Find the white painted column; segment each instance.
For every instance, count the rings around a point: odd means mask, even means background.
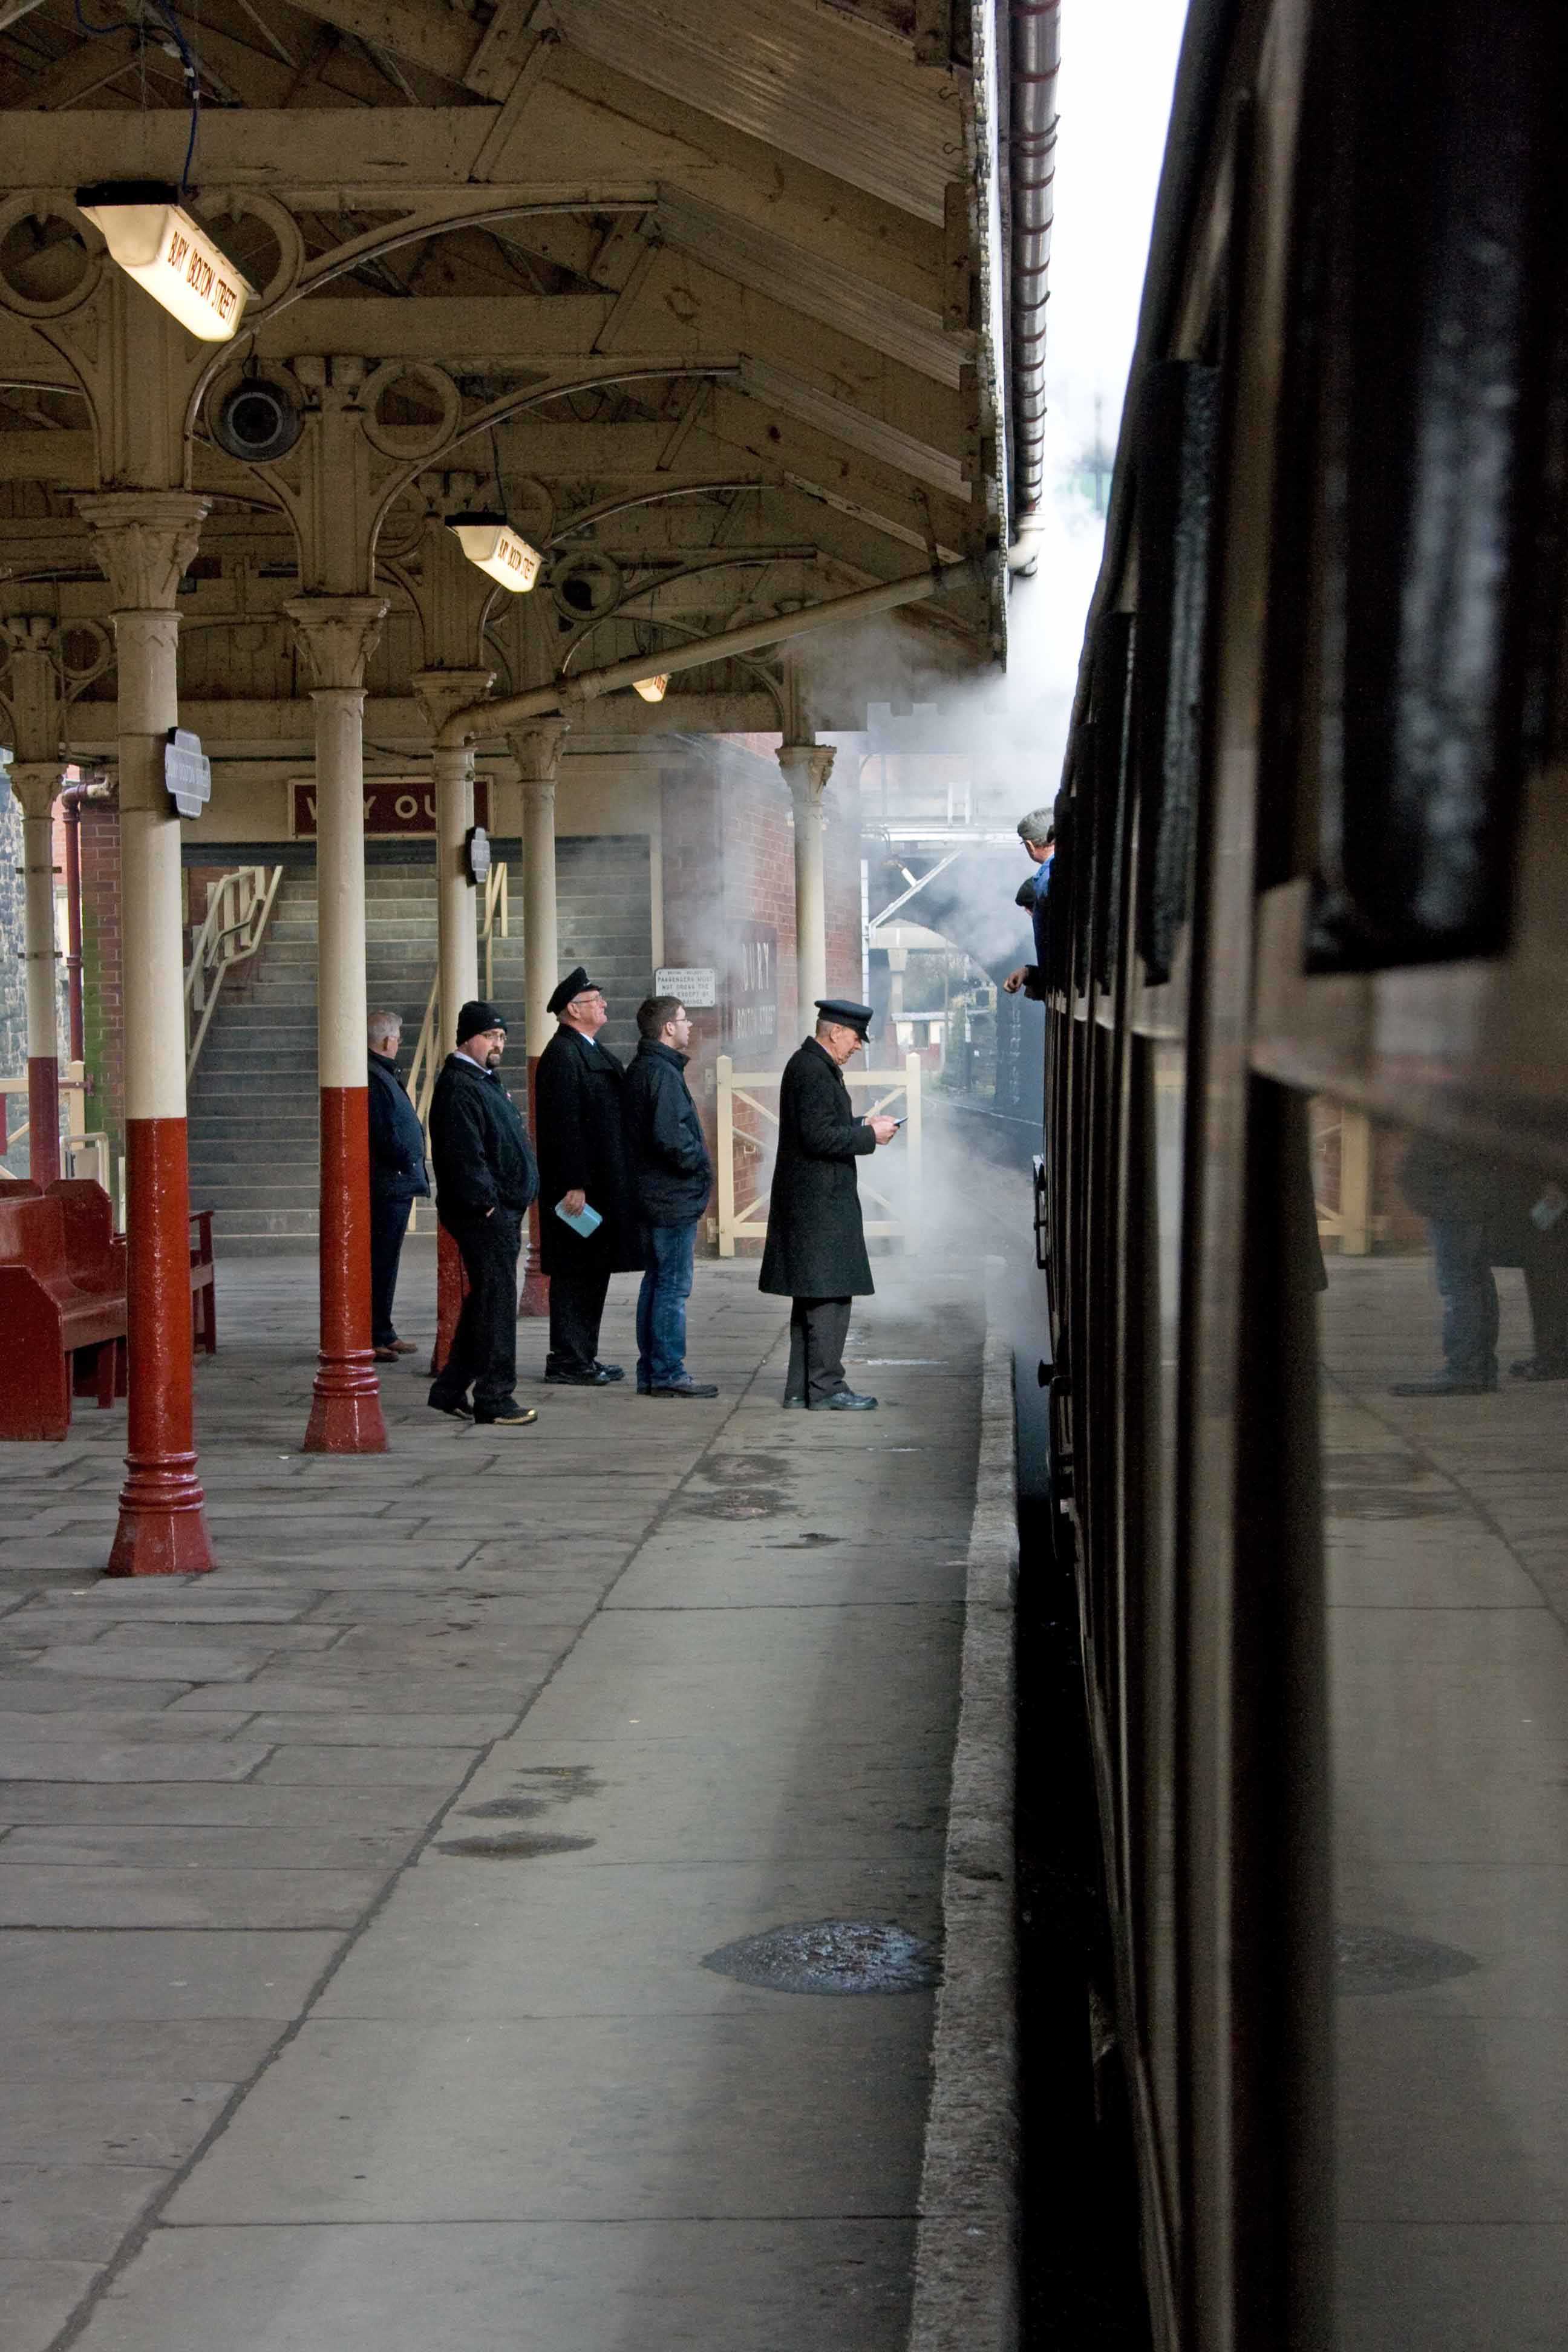
[[[787,742],[775,754],[789,786],[793,803],[796,929],[797,1024],[805,1033],[815,1024],[815,1003],[827,994],[824,793],[835,762],[835,747]]]
[[[208,501],[178,491],[113,492],[80,501],[79,510],[91,530],[95,558],[111,583],[119,677],[119,774],[128,1256],[129,1376],[127,1475],[107,1572],[111,1575],[187,1573],[214,1567],[194,1442],[180,821],[164,785],[166,731],[177,722],[177,583],[197,548]]]
[[[284,605],[318,682],[311,696],[315,715],[318,910],[318,1080],[321,1120],[320,1354],[303,1450],[342,1453],[383,1452],[388,1444],[372,1353],[363,730],[363,678],[387,607],[382,598],[307,594]]]
[[[439,1056],[454,1050],[456,1016],[462,1003],[479,995],[475,890],[468,873],[466,842],[475,821],[473,747],[437,747],[433,751],[437,898],[437,926],[440,1024],[437,1043]],[[492,671],[433,668],[416,673],[411,683],[434,735],[453,712],[480,699],[495,682]]]
[[[536,1079],[539,1059],[554,1028],[547,1003],[560,978],[555,849],[556,788],[566,722],[556,718],[512,730],[508,739],[519,769],[522,796],[521,849],[523,868],[525,1016],[531,1129],[536,1130]],[[540,1268],[540,1202],[530,1212],[529,1260],[519,1310],[527,1317],[542,1316],[549,1312],[549,1281]]]
[[[57,947],[53,858],[53,807],[61,784],[59,762],[16,762],[9,772],[10,784],[23,813],[24,946],[26,982],[29,1177],[42,1188],[61,1175],[59,1135],[59,1053],[57,1028]]]

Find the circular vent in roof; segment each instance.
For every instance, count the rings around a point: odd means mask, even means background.
[[[269,463],[288,453],[299,438],[302,425],[300,413],[279,384],[261,378],[247,378],[230,391],[220,405],[213,428],[219,446],[229,455],[250,463]]]
[[[581,623],[600,618],[616,606],[624,592],[620,567],[608,556],[592,548],[563,551],[552,568],[550,592],[558,610],[570,620]]]

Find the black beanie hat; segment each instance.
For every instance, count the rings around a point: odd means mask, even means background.
[[[460,1048],[468,1039],[479,1033],[497,1028],[507,1030],[508,1024],[501,1013],[493,1004],[482,1000],[474,1000],[464,1003],[458,1013],[456,1029],[456,1044]]]

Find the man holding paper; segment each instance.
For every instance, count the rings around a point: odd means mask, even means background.
[[[642,1269],[644,1260],[623,1135],[622,1109],[623,1066],[598,1037],[608,1013],[604,992],[580,964],[563,979],[548,1002],[559,1027],[540,1058],[534,1088],[541,1179],[541,1264],[550,1281],[550,1345],[544,1378],[552,1384],[601,1387],[624,1379],[622,1367],[600,1362],[595,1352],[611,1273]]]

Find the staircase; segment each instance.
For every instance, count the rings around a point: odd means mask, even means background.
[[[261,949],[226,976],[192,1080],[188,1108],[192,1206],[213,1208],[215,1242],[229,1256],[309,1251],[317,1234],[320,1170],[317,1060],[317,894],[314,870],[286,871]],[[562,840],[557,849],[560,938],[563,956],[582,957],[612,992],[616,1016],[604,1034],[623,1057],[636,1045],[631,1013],[651,982],[647,844],[633,838]],[[376,862],[366,868],[367,1008],[395,1010],[403,1015],[405,1070],[420,1028],[437,963],[436,879],[433,862]],[[490,941],[494,999],[516,1024],[517,1051],[508,1058],[515,1085],[520,1068],[524,985],[521,894],[513,873],[509,937]],[[485,950],[480,944],[479,975],[484,991]]]

